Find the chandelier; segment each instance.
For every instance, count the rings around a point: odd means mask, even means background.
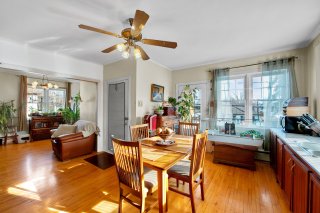
[[[57,89],[60,87],[55,83],[50,83],[47,76],[45,75],[43,75],[42,80],[40,84],[39,83],[37,80],[32,82],[32,88],[35,89],[38,87],[39,84],[39,87],[47,90],[48,89],[55,88],[53,89]]]

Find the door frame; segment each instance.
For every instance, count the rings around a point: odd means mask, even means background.
[[[108,128],[108,102],[109,96],[108,98],[109,86],[110,84],[125,83],[125,99],[127,100],[128,114],[128,119],[127,123],[128,123],[126,132],[128,133],[127,135],[125,135],[127,141],[129,138],[129,126],[131,121],[131,96],[130,91],[131,85],[131,81],[130,77],[122,77],[124,78],[119,78],[107,80],[104,81],[104,105],[105,107],[104,112],[103,114],[106,119],[102,119],[104,120],[104,130],[106,134],[105,133],[104,142],[105,140],[104,146],[104,150],[106,150],[106,152],[113,154],[108,148],[108,133],[109,135]]]
[[[176,97],[177,100],[179,95],[180,95],[178,90],[180,86],[191,85],[204,85],[206,92],[205,98],[204,105],[206,108],[209,107],[209,103],[211,94],[210,89],[211,87],[210,80],[205,80],[203,81],[199,81],[183,83],[177,83],[176,85],[176,89],[175,93]],[[210,112],[206,112],[204,115],[202,115],[201,119],[210,116],[205,114],[209,113]],[[203,116],[206,115],[205,117]]]

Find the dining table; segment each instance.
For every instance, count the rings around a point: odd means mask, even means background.
[[[142,152],[143,162],[144,166],[157,171],[158,190],[158,194],[159,212],[163,213],[166,209],[166,204],[167,178],[167,171],[179,161],[189,155],[192,151],[192,147],[193,137],[189,136],[175,134],[168,139],[175,142],[170,145],[164,145],[158,142],[163,140],[158,136],[147,138],[141,140],[142,148]]]

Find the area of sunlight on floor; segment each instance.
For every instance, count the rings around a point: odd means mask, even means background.
[[[36,193],[13,187],[9,187],[7,190],[8,193],[14,195],[23,197],[35,200],[41,201],[41,200],[40,196]]]
[[[118,207],[118,203],[116,203],[109,201],[103,200],[101,201],[92,208],[92,210],[102,213],[107,212],[117,212]]]

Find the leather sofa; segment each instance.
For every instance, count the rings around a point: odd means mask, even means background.
[[[91,134],[91,135],[87,137],[83,137],[83,133],[81,132],[77,132],[77,133],[61,136],[54,138],[53,137],[51,141],[52,143],[52,148],[54,152],[58,159],[62,161],[70,159],[84,155],[89,154],[95,151],[96,145],[96,134]]]

